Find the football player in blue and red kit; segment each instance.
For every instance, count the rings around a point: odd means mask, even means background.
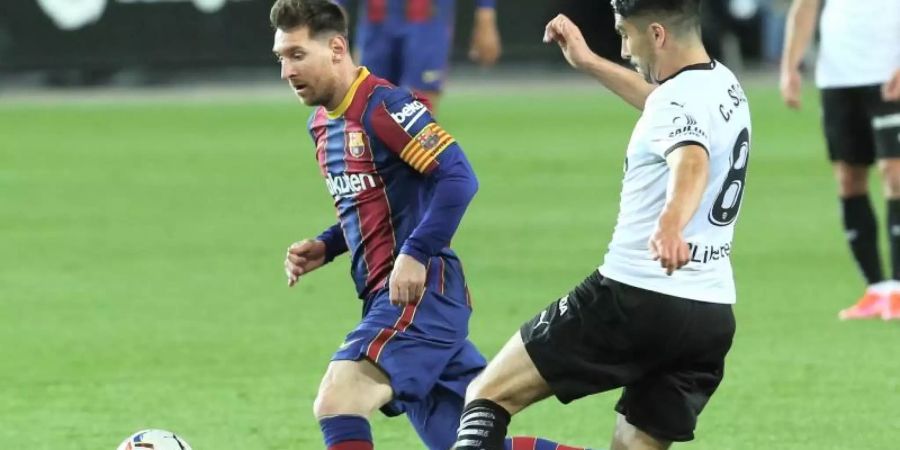
[[[456,0],[360,0],[355,37],[356,48],[360,51],[360,64],[369,68],[373,74],[386,79],[397,86],[408,88],[429,100],[433,107],[437,105],[447,73],[453,38],[455,9]],[[475,11],[469,56],[474,61],[485,66],[494,64],[500,56],[501,44],[496,18],[496,0],[475,0]],[[340,5],[347,6],[355,0],[334,0]]]
[[[362,318],[333,356],[319,388],[314,408],[328,450],[372,450],[374,446],[368,419],[377,409],[390,416],[405,414],[429,450],[449,450],[454,443],[468,383],[484,368],[486,361],[467,338],[471,304],[460,260],[448,245],[477,189],[477,180],[460,146],[432,117],[425,103],[408,90],[397,87],[354,64],[349,52],[346,20],[341,9],[329,0],[276,0],[270,18],[275,31],[273,50],[281,66],[281,74],[304,104],[315,106],[307,125],[315,146],[315,157],[337,210],[338,222],[315,238],[291,244],[284,263],[289,285],[344,253],[350,253],[351,271],[362,306]],[[528,437],[507,443],[514,450],[528,444],[556,445]]]
[[[289,285],[347,251],[351,257],[351,274],[362,302],[362,318],[334,355],[323,378],[314,406],[328,450],[368,450],[373,448],[368,417],[378,409],[390,416],[405,413],[429,450],[446,450],[452,447],[467,384],[484,366],[486,361],[467,338],[471,306],[460,260],[448,245],[477,187],[477,180],[459,144],[433,120],[424,102],[408,91],[396,87],[352,62],[346,35],[346,19],[338,6],[326,0],[276,0],[270,19],[276,30],[273,50],[281,64],[281,75],[306,105],[316,106],[307,125],[315,146],[315,156],[337,210],[338,222],[314,239],[297,242],[290,247],[285,264]]]

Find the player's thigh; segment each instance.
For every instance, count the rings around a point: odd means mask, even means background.
[[[369,360],[363,359],[356,361],[343,360],[331,361],[321,382],[314,406],[314,412],[317,417],[322,417],[341,414],[353,414],[367,416],[392,399],[393,392],[387,376]]]
[[[832,162],[840,161],[857,166],[870,166],[875,160],[875,143],[865,99],[865,92],[860,88],[830,88],[821,90],[821,100],[823,112],[822,121],[829,157]]]
[[[405,38],[403,46],[403,55],[400,85],[421,92],[442,92],[446,77],[452,45],[452,30],[449,24],[433,22],[411,25]]]
[[[489,399],[501,405],[511,414],[515,414],[531,404],[551,395],[550,387],[538,371],[526,349],[519,333],[514,333],[497,355],[490,361],[484,371],[472,381],[467,392],[467,402],[480,398]]]

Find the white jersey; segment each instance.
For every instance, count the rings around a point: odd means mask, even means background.
[[[657,87],[648,97],[642,114],[635,127],[628,146],[618,219],[607,253],[599,270],[602,275],[625,284],[674,296],[706,302],[730,304],[735,302],[735,290],[730,258],[734,228],[743,193],[750,147],[751,122],[748,102],[738,81],[732,72],[716,61],[706,64],[689,66]],[[699,207],[682,232],[690,247],[691,261],[668,277],[658,261],[652,260],[648,242],[656,227],[666,201],[670,170],[665,159],[670,152],[689,144],[700,145],[709,153],[709,176]]]
[[[895,70],[900,69],[900,0],[826,0],[820,21],[820,33],[821,39],[816,70],[816,85],[821,88],[837,88],[881,84],[887,81]]]

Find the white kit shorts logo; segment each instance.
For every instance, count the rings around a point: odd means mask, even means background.
[[[38,5],[57,27],[63,30],[76,30],[97,22],[102,16],[108,4],[112,2],[124,4],[147,3],[162,3],[191,2],[200,11],[206,13],[214,13],[219,11],[230,1],[246,1],[244,0],[37,0]]]

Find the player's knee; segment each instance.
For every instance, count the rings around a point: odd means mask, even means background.
[[[879,169],[883,182],[885,195],[890,198],[900,198],[900,160],[891,160],[889,161],[881,161],[879,164]]]
[[[359,415],[365,417],[369,417],[379,405],[375,403],[376,394],[363,392],[351,385],[343,385],[325,379],[320,387],[313,405],[313,413],[317,419],[330,416],[348,414]]]
[[[835,174],[838,184],[839,195],[843,198],[855,196],[864,194],[868,192],[868,167],[848,164],[839,162],[835,164]]]
[[[616,424],[612,440],[611,450],[662,450],[670,448],[671,442],[659,440],[645,433],[636,427],[627,422],[623,416],[619,415]]]

